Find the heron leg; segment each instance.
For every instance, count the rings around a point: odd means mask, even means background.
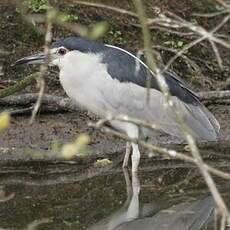
[[[138,167],[140,160],[140,152],[137,144],[132,142],[131,141],[132,153],[132,157],[131,155],[132,163],[132,172],[136,172],[138,171]],[[137,126],[133,124],[128,123],[126,127],[126,131],[128,136],[131,138],[133,138],[138,139],[139,135],[139,130],[138,126]]]
[[[131,144],[132,143],[128,142],[126,144],[126,149],[125,156],[123,162],[123,166],[121,167],[125,168],[128,167],[128,163],[131,152]]]
[[[140,152],[137,144],[133,143],[131,144],[132,146],[132,151],[133,149],[132,154],[132,173],[134,173],[138,171],[138,167],[140,160]]]
[[[139,179],[137,173],[133,172],[132,175],[132,189],[133,193],[132,196],[127,212],[127,219],[130,221],[135,219],[139,217],[140,208],[139,207],[139,202],[140,184]]]
[[[128,170],[127,168],[123,168],[123,172],[125,180],[126,186],[127,198],[124,204],[124,207],[128,207],[132,198],[132,193],[133,195],[132,188],[132,184],[130,179]]]

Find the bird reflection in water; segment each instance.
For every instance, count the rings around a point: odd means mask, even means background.
[[[139,198],[140,192],[140,182],[137,174],[132,174],[132,180],[130,181],[129,175],[127,170],[124,170],[124,175],[126,183],[127,193],[127,198],[122,208],[121,208],[113,213],[108,217],[89,227],[88,230],[150,230],[198,230],[202,229],[208,225],[212,221],[213,221],[215,206],[214,202],[211,196],[207,196],[199,199],[189,199],[183,202],[176,203],[169,202],[162,204],[158,202],[153,202],[145,204],[140,204]]]

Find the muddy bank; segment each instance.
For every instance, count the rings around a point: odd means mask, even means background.
[[[40,114],[32,125],[29,124],[30,116],[29,114],[25,115],[12,117],[10,127],[0,134],[0,142],[1,150],[0,159],[5,160],[13,160],[25,158],[32,158],[32,152],[47,151],[51,149],[52,144],[56,141],[60,143],[60,144],[70,142],[75,138],[83,133],[89,134],[90,138],[89,152],[96,155],[114,153],[123,151],[125,146],[125,142],[116,138],[110,136],[87,126],[89,122],[94,122],[98,119],[91,114],[90,114],[79,109],[74,112],[68,112],[48,114]],[[230,126],[229,118],[230,108],[229,106],[218,106],[210,107],[211,111],[215,111],[214,113],[221,125],[221,130],[219,138],[219,142],[228,143],[230,138],[229,134]],[[165,145],[171,148],[176,144],[177,144],[181,141],[167,135],[162,134],[156,136],[151,140],[154,144]]]

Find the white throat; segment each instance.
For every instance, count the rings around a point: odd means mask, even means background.
[[[60,82],[68,96],[76,102],[81,105],[85,107],[89,110],[97,114],[102,113],[97,110],[101,110],[99,104],[103,104],[100,100],[101,96],[99,95],[101,88],[101,83],[103,83],[103,79],[108,79],[106,70],[106,65],[101,62],[101,54],[83,53],[76,51],[70,51],[64,57],[60,59],[59,65],[60,71]]]

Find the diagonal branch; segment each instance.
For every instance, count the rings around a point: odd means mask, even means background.
[[[45,89],[45,76],[47,72],[50,59],[50,48],[49,48],[52,41],[52,18],[48,15],[52,13],[48,11],[47,14],[47,25],[45,39],[45,46],[44,51],[45,57],[45,61],[43,65],[41,65],[40,70],[40,89],[38,98],[31,115],[30,124],[33,123],[34,120],[36,115],[37,114],[41,104]]]
[[[226,216],[230,221],[230,215],[228,209],[213,180],[207,169],[204,167],[204,163],[199,152],[198,148],[194,139],[190,133],[189,129],[184,120],[180,112],[174,107],[176,109],[172,111],[176,114],[177,121],[181,128],[181,130],[190,147],[191,153],[211,193],[222,216]],[[151,70],[156,73],[156,77],[165,98],[168,107],[172,107],[174,106],[167,86],[165,80],[160,71],[157,67],[153,56],[151,50],[151,40],[150,33],[147,27],[145,12],[143,4],[141,0],[133,0],[135,6],[142,26],[142,30],[143,34],[145,50],[149,51],[147,56],[148,64]],[[192,23],[185,23],[192,27],[191,30],[194,30],[202,35],[201,40],[206,38],[210,38],[215,31],[219,29],[221,25],[225,23],[229,18],[225,18],[219,25],[215,27],[211,33],[207,32],[203,28],[189,25]],[[175,152],[172,153],[175,155]]]
[[[193,158],[182,153],[172,150],[151,144],[136,138],[131,138],[125,134],[122,133],[107,127],[105,127],[105,122],[100,122],[100,121],[96,123],[89,123],[89,126],[98,129],[102,130],[104,132],[111,134],[124,140],[136,143],[145,148],[149,150],[157,153],[164,156],[168,157],[172,159],[176,159],[184,161],[198,165],[198,162]],[[229,180],[230,178],[230,174],[224,172],[214,168],[207,164],[203,163],[203,167],[214,175],[221,177],[221,178]]]

